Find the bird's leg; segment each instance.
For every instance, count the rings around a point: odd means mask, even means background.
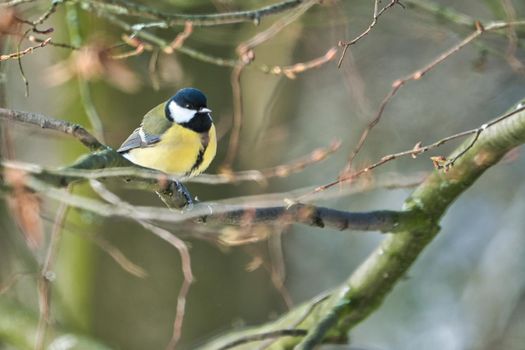
[[[194,202],[192,198],[191,194],[184,184],[179,181],[170,181],[167,185],[155,192],[158,193],[157,194],[166,205],[169,208],[183,209],[188,210],[193,208]]]
[[[180,196],[184,198],[186,203],[184,208],[182,209],[186,209],[189,210],[193,208],[194,202],[194,201],[191,194],[187,188],[183,183],[178,181],[174,181],[173,184],[177,192]]]

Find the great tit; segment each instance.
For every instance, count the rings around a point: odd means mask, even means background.
[[[216,153],[216,134],[206,97],[200,90],[193,88],[185,88],[180,90],[166,102],[150,110],[144,117],[141,124],[124,142],[117,151],[130,161],[138,165],[182,177],[190,177],[200,174],[209,166]]]

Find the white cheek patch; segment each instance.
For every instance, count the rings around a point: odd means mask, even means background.
[[[196,111],[181,107],[174,102],[172,100],[169,105],[169,109],[172,117],[176,123],[180,124],[189,122],[192,119],[196,113]]]

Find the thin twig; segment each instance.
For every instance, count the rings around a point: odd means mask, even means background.
[[[298,63],[292,65],[286,66],[277,66],[269,67],[265,65],[261,65],[260,68],[263,72],[267,72],[274,75],[283,75],[290,79],[295,79],[297,74],[303,73],[308,70],[318,68],[334,59],[338,49],[337,47],[332,47],[322,56],[306,62]]]
[[[148,276],[147,271],[127,258],[121,250],[114,246],[108,241],[98,236],[90,234],[84,235],[90,240],[94,242],[101,250],[105,252],[113,259],[115,263],[119,266],[125,271],[136,277],[140,278],[144,278]]]
[[[12,1],[8,1],[0,3],[0,8],[7,7],[13,7],[21,4],[34,2],[37,0],[10,0]]]
[[[44,29],[38,29],[36,24],[32,21],[28,20],[15,16],[15,20],[18,22],[31,26],[30,32],[31,31],[37,34],[49,34],[53,32],[54,30],[55,29],[51,27]]]
[[[270,259],[270,267],[271,281],[283,299],[289,310],[293,307],[293,300],[288,290],[285,285],[286,277],[286,270],[284,254],[282,243],[282,232],[290,225],[281,225],[284,226],[268,238],[268,247]]]
[[[329,147],[316,149],[307,155],[284,164],[260,170],[250,170],[212,175],[205,174],[185,180],[188,182],[210,184],[218,184],[235,183],[245,181],[256,181],[262,183],[264,183],[271,178],[278,177],[286,177],[292,174],[297,173],[303,170],[307,167],[320,162],[330,155],[334,154],[341,146],[341,141],[334,141]]]
[[[76,227],[71,223],[66,223],[64,222],[60,228],[65,232],[75,234],[79,234],[86,239],[91,241],[110,257],[119,266],[125,271],[139,278],[144,278],[148,276],[148,273],[140,266],[131,261],[120,249],[112,245],[109,241],[94,233],[84,232],[80,227]],[[48,217],[41,214],[41,218],[48,221],[52,220]]]
[[[33,26],[34,27],[45,22],[50,16],[56,12],[58,6],[67,1],[68,0],[52,0],[50,6],[39,18],[32,22]]]
[[[73,45],[61,42],[56,42],[54,41],[50,38],[45,39],[39,38],[33,35],[29,35],[25,37],[28,41],[35,43],[41,44],[45,41],[48,41],[46,45],[72,50],[79,50],[79,47],[71,46]],[[0,34],[8,35],[12,36],[23,37],[24,35],[23,33],[17,32],[0,31]]]
[[[25,74],[23,67],[22,60],[22,56],[17,56],[19,57],[16,57],[18,64],[20,74],[24,83],[25,89],[25,97],[27,98],[29,95],[29,82]],[[17,52],[21,52],[21,45],[24,39],[26,38],[30,31],[30,29],[25,31],[19,40],[17,44]]]
[[[63,223],[67,215],[68,205],[64,203],[61,203],[57,211],[53,226],[51,233],[51,238],[39,279],[38,284],[39,307],[40,313],[35,339],[35,349],[40,350],[44,349],[45,338],[47,327],[49,321],[51,298],[51,292],[50,283],[55,280],[55,275],[53,271],[55,261],[58,251],[59,244],[61,237]],[[70,185],[67,192],[71,192],[72,188]]]
[[[142,226],[161,238],[165,240],[178,250],[181,258],[183,274],[184,278],[178,294],[176,311],[171,338],[166,348],[167,350],[174,349],[181,337],[186,305],[186,301],[189,289],[194,280],[191,265],[191,260],[188,248],[185,242],[180,239],[170,232],[164,229],[142,220],[138,221]]]
[[[523,63],[516,57],[516,52],[518,45],[518,37],[513,25],[510,25],[507,29],[508,47],[507,45],[506,56],[507,61],[514,71],[525,73],[525,67]],[[511,0],[501,0],[501,3],[506,15],[508,21],[511,22],[515,21],[517,17],[516,9],[514,7]]]
[[[397,4],[401,4],[399,0],[391,0],[389,4],[388,4],[379,11],[379,6],[380,0],[374,0],[374,8],[372,21],[366,30],[350,41],[341,41],[337,44],[341,47],[343,47],[343,51],[337,65],[339,69],[340,68],[347,51],[350,46],[355,44],[369,33],[377,23],[379,17],[385,12],[392,7]]]
[[[349,157],[347,164],[340,178],[346,178],[345,174],[351,170],[353,161],[362,148],[371,130],[380,122],[386,107],[401,88],[406,85],[409,81],[416,81],[420,79],[426,74],[443,62],[452,55],[457,52],[487,31],[491,31],[503,29],[509,26],[525,25],[525,21],[518,21],[514,22],[494,22],[486,27],[482,27],[481,23],[477,22],[477,26],[475,31],[460,42],[440,55],[431,62],[422,68],[417,70],[406,76],[393,82],[391,90],[389,92],[382,101],[376,114],[366,127],[362,133],[357,144]]]
[[[167,41],[145,30],[137,30],[131,25],[117,17],[108,13],[97,13],[97,15],[106,19],[113,24],[134,35],[157,46],[164,51],[171,51],[172,49]],[[219,66],[228,67],[233,67],[237,64],[237,60],[226,59],[212,56],[207,54],[185,46],[181,46],[176,49],[176,51],[186,55],[194,59]]]
[[[192,22],[194,26],[210,26],[239,23],[244,22],[253,22],[257,25],[263,17],[280,13],[294,8],[299,6],[305,2],[305,0],[287,0],[253,10],[208,14],[196,14],[194,15],[162,12],[155,10],[148,6],[126,1],[113,1],[109,3],[103,1],[89,0],[80,0],[80,2],[86,6],[93,7],[98,12],[105,12],[117,15],[133,16],[143,18],[148,18],[162,21],[165,27],[181,25],[188,21]]]
[[[318,192],[323,191],[340,183],[354,180],[355,178],[372,170],[386,163],[403,156],[411,156],[415,158],[418,155],[440,146],[450,141],[470,135],[474,135],[472,141],[464,149],[449,160],[444,160],[442,165],[439,165],[438,168],[448,169],[453,166],[456,161],[473,147],[482,132],[488,128],[512,116],[525,110],[525,105],[520,104],[517,108],[477,128],[461,132],[441,139],[435,142],[425,146],[421,146],[419,143],[412,149],[396,153],[383,156],[380,160],[372,164],[353,173],[342,176],[337,180],[322,186],[317,187],[313,192]]]
[[[17,59],[25,55],[33,53],[35,49],[42,48],[49,44],[51,42],[51,38],[48,38],[43,41],[37,45],[29,47],[21,51],[17,51],[9,54],[0,55],[0,61],[3,61],[11,59]]]
[[[279,33],[286,27],[294,22],[300,17],[309,9],[313,6],[319,1],[315,0],[303,0],[301,5],[291,13],[281,18],[273,23],[270,27],[265,30],[258,33],[251,38],[238,45],[236,50],[238,54],[241,58],[247,53],[251,50],[274,37]]]
[[[141,42],[134,46],[135,48],[133,50],[117,54],[114,54],[110,56],[112,59],[117,60],[125,59],[136,56],[141,55],[145,50],[145,45]]]
[[[242,125],[242,115],[243,107],[241,81],[241,75],[246,63],[240,60],[239,62],[232,71],[231,76],[231,82],[233,98],[233,122],[226,156],[220,168],[222,173],[228,174],[232,172],[232,165],[237,155],[241,129]]]
[[[168,45],[174,50],[175,50],[183,46],[184,43],[189,37],[193,31],[193,23],[190,21],[186,21],[184,26],[184,30],[175,37],[175,39]]]

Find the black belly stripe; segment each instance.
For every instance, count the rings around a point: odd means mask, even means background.
[[[196,170],[198,169],[198,168],[202,163],[204,159],[205,148],[201,148],[197,156],[196,161],[189,172],[189,174],[188,175],[192,173]]]
[[[201,133],[201,145],[202,147],[200,148],[196,158],[196,160],[190,171],[187,172],[186,175],[189,175],[199,168],[202,163],[203,163],[204,159],[204,155],[207,149],[209,142],[209,136],[208,132],[204,132],[206,133]]]

